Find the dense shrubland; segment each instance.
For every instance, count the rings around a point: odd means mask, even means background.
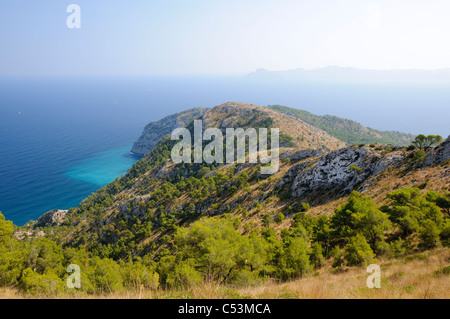
[[[413,135],[392,131],[381,131],[370,128],[366,128],[359,123],[354,121],[330,115],[319,116],[306,111],[279,105],[269,105],[268,108],[283,113],[296,117],[307,123],[319,128],[342,141],[343,141],[351,145],[364,143],[365,144],[374,143],[400,145],[404,146],[408,145],[413,138]]]
[[[396,257],[436,247],[450,245],[449,193],[442,194],[432,191],[422,193],[418,188],[402,188],[388,194],[388,204],[378,208],[372,199],[356,192],[352,193],[344,204],[337,208],[331,217],[324,215],[313,217],[304,211],[296,213],[289,217],[291,227],[276,232],[274,219],[260,229],[252,229],[246,234],[241,233],[242,223],[239,217],[226,213],[218,217],[204,217],[185,227],[172,226],[174,231],[165,235],[165,246],[155,255],[150,253],[140,256],[117,252],[113,249],[108,253],[99,250],[97,246],[88,244],[77,247],[62,247],[47,237],[19,241],[13,237],[14,226],[0,214],[0,285],[5,286],[15,286],[28,293],[53,294],[74,293],[74,289],[67,289],[65,281],[67,277],[66,267],[70,264],[78,264],[81,269],[82,292],[89,294],[102,294],[126,290],[166,288],[184,288],[204,282],[214,282],[232,285],[250,285],[264,282],[271,278],[280,281],[306,276],[322,266],[326,260],[330,260],[336,268],[374,263],[379,256]],[[134,236],[145,238],[151,234],[152,224],[146,223]],[[120,243],[129,253],[133,248],[129,241],[125,240]],[[127,224],[123,229],[130,229]]]

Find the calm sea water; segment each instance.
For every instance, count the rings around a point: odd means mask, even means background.
[[[239,101],[261,105],[278,104],[305,109],[318,115],[331,114],[352,119],[377,129],[402,131],[416,134],[420,133],[448,135],[450,118],[450,84],[360,83],[331,83],[277,82],[231,77],[135,77],[131,78],[18,78],[0,79],[0,211],[17,225],[22,225],[51,209],[65,209],[76,206],[85,197],[127,171],[138,158],[130,153],[131,145],[139,136],[146,123],[191,107],[210,107],[229,101]]]

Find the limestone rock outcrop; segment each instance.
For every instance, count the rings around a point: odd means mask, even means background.
[[[291,184],[290,188],[291,196],[296,197],[307,197],[312,194],[314,198],[320,198],[320,194],[328,198],[347,195],[353,190],[359,189],[373,176],[383,171],[400,160],[404,158],[404,154],[395,151],[383,156],[379,152],[367,147],[362,147],[352,146],[325,154],[318,159],[312,160],[307,160],[293,166],[283,177],[280,181],[277,186],[282,186],[286,184]]]
[[[450,135],[447,139],[436,148],[428,153],[424,161],[424,166],[426,167],[441,163],[446,161],[450,159]]]
[[[185,111],[173,114],[159,120],[148,123],[145,127],[141,136],[134,144],[131,151],[136,154],[147,156],[151,150],[155,147],[160,139],[166,135],[170,134],[175,129],[179,127],[184,127],[190,123],[190,122],[199,117],[208,109],[206,108],[194,108]]]
[[[37,222],[34,226],[35,227],[56,226],[57,226],[61,225],[64,221],[67,214],[68,210],[62,210],[54,209],[47,212],[40,216]]]

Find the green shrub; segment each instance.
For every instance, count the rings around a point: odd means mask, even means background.
[[[421,166],[422,166],[424,161],[425,157],[426,154],[424,150],[418,150],[413,154],[412,161],[412,165]]]
[[[359,167],[354,164],[351,164],[349,167],[349,169],[358,173],[360,173],[364,170],[363,169]]]
[[[138,289],[141,287],[148,289],[156,289],[159,284],[159,274],[154,271],[154,269],[144,265],[140,262],[129,262],[121,267],[121,273],[123,280],[123,284],[129,289]]]
[[[302,212],[305,212],[309,210],[310,208],[310,204],[306,202],[302,202],[301,204],[302,208]]]
[[[34,271],[30,268],[26,268],[23,272],[20,280],[19,285],[25,293],[34,294],[32,295],[41,294],[53,296],[56,296],[64,292],[64,284],[62,280],[55,274],[53,272],[49,271],[44,274],[40,274]]]
[[[413,285],[409,285],[404,288],[404,289],[406,293],[413,293],[416,289]]]
[[[384,233],[391,228],[391,223],[388,217],[388,215],[379,210],[375,203],[370,197],[363,196],[354,190],[350,195],[347,202],[335,209],[335,213],[330,220],[332,231],[331,235],[333,236],[335,241],[345,243],[349,238],[354,236],[357,234],[361,234],[370,242],[372,249],[375,249],[377,243],[384,240]]]
[[[203,218],[191,224],[189,228],[178,228],[175,234],[175,243],[179,252],[177,258],[183,259],[191,259],[195,261],[195,269],[199,272],[208,280],[213,280],[222,281],[233,270],[242,268],[246,266],[253,267],[255,270],[265,264],[265,260],[266,256],[265,249],[259,249],[260,245],[255,244],[259,242],[249,237],[243,237],[234,227],[232,221],[225,219],[207,218]]]
[[[282,223],[284,221],[285,217],[283,213],[281,212],[279,212],[276,216],[275,218],[275,222],[280,223]]]
[[[12,235],[14,231],[13,227],[13,223],[10,221],[5,220],[5,219],[4,215],[0,213],[0,245],[8,245],[12,237]]]
[[[305,275],[310,272],[312,268],[310,264],[308,255],[309,251],[307,244],[302,237],[293,237],[290,241],[286,248],[284,249],[283,254],[280,260],[279,267],[280,274],[282,279],[286,280],[287,279],[301,277]]]
[[[248,269],[240,269],[238,270],[233,270],[230,274],[230,276],[227,282],[238,286],[248,286],[255,285],[260,283],[265,279],[259,276],[259,272],[255,271],[252,271]]]
[[[88,280],[91,283],[95,293],[111,293],[119,291],[123,288],[122,282],[122,278],[120,272],[120,268],[118,264],[112,260],[107,258],[102,259],[98,257],[94,257],[89,260],[89,264],[86,270],[87,274]]]
[[[368,265],[374,263],[374,259],[375,255],[366,240],[364,236],[360,234],[355,235],[357,236],[351,238],[349,242],[345,247],[345,253],[344,258],[348,266],[359,265]]]
[[[310,262],[313,267],[317,269],[318,268],[319,268],[324,264],[325,260],[324,256],[323,255],[323,251],[322,247],[319,243],[315,242],[314,244],[313,242],[311,249],[312,251],[310,257]]]
[[[435,272],[435,276],[446,276],[450,275],[450,266],[447,266],[443,268],[436,271]]]
[[[396,257],[400,257],[405,255],[407,251],[407,247],[406,243],[403,239],[399,238],[399,239],[390,243],[390,252],[391,256]]]
[[[26,251],[23,246],[16,242],[15,241],[14,245],[9,245],[9,247],[0,244],[0,286],[11,285],[17,282],[26,264]]]
[[[272,222],[274,221],[274,217],[272,215],[268,214],[266,214],[263,218],[262,222],[265,227],[269,227]]]
[[[256,207],[256,212],[260,212],[262,210],[262,206],[256,199],[254,202],[255,209]]]
[[[388,256],[392,254],[391,252],[391,248],[390,244],[389,244],[383,240],[384,241],[380,241],[375,244],[374,251],[376,254],[376,255],[380,256],[385,255],[383,256]]]
[[[450,247],[450,219],[447,219],[447,220],[440,234],[441,241],[442,245],[446,247]]]
[[[419,232],[419,237],[421,241],[420,245],[425,248],[428,249],[436,247],[439,243],[439,230],[436,224],[432,220],[428,219],[424,221],[423,222],[422,226]]]
[[[168,275],[166,281],[166,286],[173,288],[185,288],[197,285],[203,282],[203,278],[201,274],[187,261],[183,261],[176,264],[173,270]]]
[[[343,257],[343,253],[339,246],[335,246],[331,251],[331,253],[330,254],[333,259],[332,267],[336,268],[342,266],[344,262]]]
[[[279,134],[279,143],[280,147],[293,147],[297,145],[293,140],[294,140],[293,137],[288,134],[281,132]]]
[[[407,256],[404,258],[405,262],[410,262],[416,260],[426,260],[427,258],[428,257],[424,254],[418,253],[420,254],[416,254]]]

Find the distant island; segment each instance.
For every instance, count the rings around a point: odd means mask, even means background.
[[[349,67],[329,66],[321,68],[309,69],[297,68],[297,69],[273,71],[262,68],[250,73],[245,76],[249,78],[263,79],[298,80],[343,80],[366,81],[427,81],[450,82],[450,69],[420,70],[422,69],[388,70],[379,70],[361,69]]]

